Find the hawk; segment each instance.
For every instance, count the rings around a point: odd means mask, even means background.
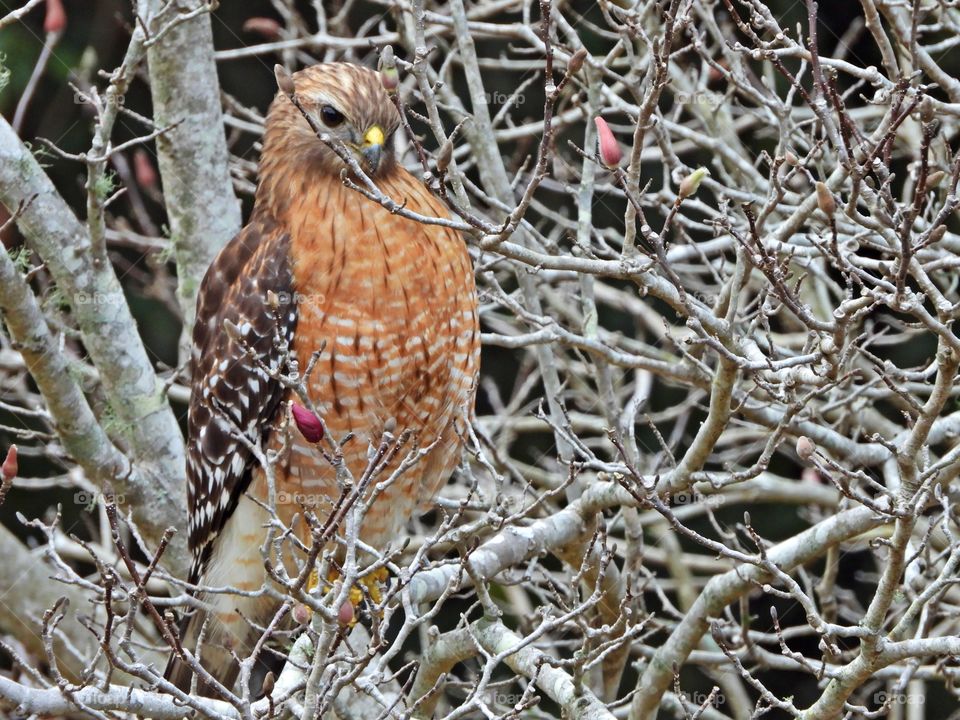
[[[208,587],[230,587],[253,593],[268,583],[261,552],[269,519],[267,479],[253,449],[287,449],[273,466],[279,519],[288,525],[307,503],[322,521],[339,495],[335,471],[310,442],[293,430],[285,446],[280,429],[292,403],[291,391],[277,379],[277,371],[294,359],[301,373],[312,366],[306,382],[309,397],[332,438],[354,437],[342,446],[344,463],[358,481],[387,429],[397,435],[408,431],[418,447],[431,450],[377,496],[360,526],[359,539],[376,549],[396,540],[417,508],[429,503],[459,461],[462,434],[471,417],[479,362],[478,307],[473,268],[461,234],[437,224],[422,224],[393,213],[344,185],[342,175],[350,166],[318,135],[304,116],[348,150],[384,193],[416,214],[447,218],[446,207],[396,161],[393,142],[401,120],[377,72],[349,63],[327,63],[305,68],[292,76],[300,111],[282,91],[274,98],[267,115],[255,202],[250,221],[220,252],[205,275],[199,293],[191,361],[187,473],[191,582]],[[184,646],[194,652],[202,626],[206,628],[198,657],[206,670],[229,689],[239,670],[232,652],[243,658],[260,635],[251,625],[268,623],[278,605],[266,594],[208,593],[200,598],[209,611],[196,611],[185,620],[181,635]],[[166,676],[183,690],[189,688],[192,671],[174,656]],[[404,458],[401,451],[378,478],[385,481]]]

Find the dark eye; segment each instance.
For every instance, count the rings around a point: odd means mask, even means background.
[[[339,126],[344,120],[344,115],[331,105],[323,105],[320,112],[321,118],[326,126],[332,128]]]

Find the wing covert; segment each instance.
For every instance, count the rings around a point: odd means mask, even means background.
[[[193,553],[192,582],[201,578],[212,541],[220,533],[250,481],[256,458],[237,434],[241,433],[249,443],[264,445],[283,397],[283,386],[266,371],[279,369],[285,358],[280,346],[291,346],[297,321],[288,236],[271,220],[255,219],[224,247],[205,274],[199,294],[191,363],[191,395],[188,419],[187,473],[189,520],[189,544]],[[272,291],[281,302],[271,307],[268,294]],[[238,332],[227,332],[225,321],[233,322]]]

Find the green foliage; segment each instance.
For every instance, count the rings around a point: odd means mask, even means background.
[[[26,273],[30,268],[32,250],[25,245],[21,245],[21,246],[10,251],[9,254],[10,258],[20,273]]]
[[[71,304],[63,292],[58,286],[52,286],[46,295],[43,304],[45,309],[54,308],[64,311],[71,311]]]
[[[105,201],[114,191],[117,187],[116,174],[110,170],[101,174],[96,180],[94,184],[94,192],[98,200],[101,202]]]
[[[160,251],[155,256],[161,264],[166,264],[173,261],[175,257],[175,253],[176,249],[174,244],[170,238],[165,225],[162,230],[162,236],[168,241]]]
[[[48,159],[52,159],[52,154],[49,149],[42,145],[34,146],[31,142],[24,141],[24,145],[34,157],[38,164],[43,169],[47,169],[53,165],[49,162],[44,162]],[[24,175],[28,175],[31,169],[27,158],[24,155],[21,165],[20,172]]]

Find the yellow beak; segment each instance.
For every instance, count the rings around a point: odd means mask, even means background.
[[[385,138],[382,128],[377,125],[373,125],[364,134],[361,152],[367,164],[370,173],[376,172],[381,158],[381,153]]]
[[[364,136],[364,146],[377,145],[383,146],[385,139],[383,131],[378,125],[374,125],[369,128]]]

